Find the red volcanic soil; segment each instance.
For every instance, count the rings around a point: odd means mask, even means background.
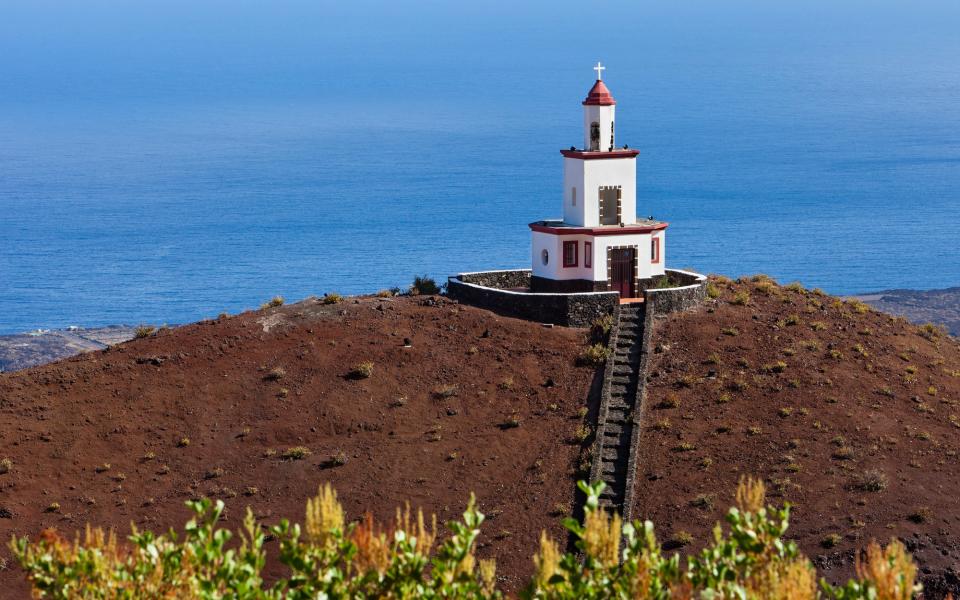
[[[180,528],[189,516],[183,501],[207,495],[227,502],[227,526],[236,528],[248,504],[266,524],[285,518],[301,521],[305,502],[324,481],[335,485],[351,519],[369,511],[386,522],[405,500],[436,514],[441,522],[458,517],[473,490],[487,516],[479,555],[496,557],[502,587],[514,591],[528,579],[541,528],[564,540],[557,513],[572,506],[580,447],[565,442],[584,420],[580,410],[588,401],[595,371],[574,365],[585,339],[583,330],[549,328],[432,298],[349,299],[342,304],[325,305],[315,300],[185,326],[42,367],[0,375],[0,458],[10,457],[14,467],[0,479],[0,539],[36,534],[51,525],[67,535],[89,523],[127,531],[131,521],[142,529]],[[24,597],[29,593],[21,570],[12,566],[0,572],[3,596]],[[312,454],[302,460],[283,460],[283,451],[294,446],[307,446]],[[349,378],[351,368],[368,360],[374,364],[370,378]],[[4,546],[0,558],[12,559]]]
[[[657,322],[654,332],[655,350],[651,357],[639,456],[634,517],[652,519],[665,540],[684,530],[695,538],[686,553],[711,540],[711,529],[732,503],[734,489],[742,473],[763,477],[774,503],[790,502],[793,506],[789,537],[795,539],[828,579],[836,581],[852,576],[856,550],[872,539],[885,543],[893,537],[902,538],[917,561],[930,598],[951,590],[956,596],[959,580],[954,569],[960,560],[960,468],[960,348],[956,339],[936,331],[925,330],[857,303],[847,303],[800,288],[775,286],[765,280],[732,282],[719,277],[712,282],[720,297],[695,312],[673,315]]]

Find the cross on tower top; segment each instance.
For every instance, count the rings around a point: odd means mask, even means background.
[[[597,64],[593,69],[593,70],[597,71],[597,81],[602,80],[602,71],[606,69],[606,67],[602,66],[599,60]]]

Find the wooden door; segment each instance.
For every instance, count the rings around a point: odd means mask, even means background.
[[[611,254],[610,258],[611,266],[611,289],[618,292],[621,298],[630,298],[634,297],[634,275],[633,270],[636,251],[634,248],[624,248],[620,249],[611,249]]]

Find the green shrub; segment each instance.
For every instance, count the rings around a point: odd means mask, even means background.
[[[414,295],[435,295],[440,293],[441,291],[435,280],[426,276],[416,276],[410,288],[410,293]]]
[[[24,570],[36,596],[53,598],[232,598],[250,600],[278,600],[282,598],[415,598],[500,599],[494,561],[476,559],[475,550],[484,518],[472,495],[461,520],[448,522],[449,532],[440,543],[435,520],[429,528],[420,512],[398,511],[392,526],[382,527],[370,516],[350,521],[329,483],[308,501],[304,526],[285,521],[263,529],[249,508],[239,532],[239,544],[231,542],[234,533],[221,527],[225,503],[206,499],[186,502],[194,515],[181,535],[134,531],[125,545],[99,529],[90,529],[73,543],[49,529],[34,542],[25,537],[10,540],[11,553]],[[544,532],[533,558],[534,574],[521,596],[528,599],[713,598],[785,598],[807,600],[823,597],[841,600],[906,599],[919,592],[916,565],[896,538],[885,549],[872,541],[858,564],[859,579],[837,588],[817,579],[814,567],[793,541],[782,539],[788,528],[790,508],[766,505],[763,483],[743,479],[736,493],[736,505],[725,514],[726,533],[718,525],[715,539],[698,554],[688,554],[682,567],[679,554],[665,555],[649,521],[627,523],[599,507],[603,484],[578,483],[586,497],[583,522],[567,517],[562,522],[575,541],[576,552],[562,553],[558,544]],[[267,540],[276,539],[277,561],[285,570],[273,584],[264,583]],[[693,543],[693,535],[678,530],[669,542],[675,548]],[[554,512],[567,515],[569,507],[564,506]],[[504,529],[494,537],[510,537]]]
[[[614,319],[613,320],[613,315],[605,314],[593,320],[591,324],[591,331],[595,339],[605,339],[605,338],[612,328]]]
[[[600,366],[605,363],[611,352],[609,348],[604,343],[597,343],[586,347],[578,358],[578,363],[582,365],[596,366]]]
[[[711,282],[707,284],[706,288],[706,292],[709,298],[714,299],[718,298],[722,293],[718,287]]]
[[[664,276],[655,280],[653,287],[653,289],[667,289],[672,288],[677,286],[673,283],[668,276]]]

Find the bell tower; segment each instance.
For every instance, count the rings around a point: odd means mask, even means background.
[[[612,151],[615,147],[615,101],[610,92],[602,80],[602,71],[606,69],[599,61],[594,68],[597,72],[597,80],[582,103],[584,107],[584,140],[583,149],[587,151]]]

